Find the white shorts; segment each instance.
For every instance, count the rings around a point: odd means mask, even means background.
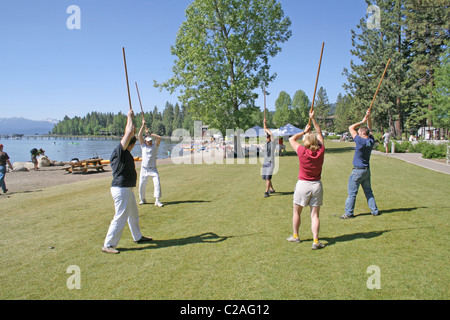
[[[323,202],[323,189],[321,181],[310,181],[298,180],[294,190],[294,195],[293,200],[294,204],[304,207],[308,206],[315,207],[322,206]]]

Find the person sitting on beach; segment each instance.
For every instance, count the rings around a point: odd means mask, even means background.
[[[292,136],[289,140],[292,147],[297,153],[299,161],[299,171],[298,180],[294,190],[293,209],[293,236],[287,239],[290,242],[301,243],[298,235],[301,222],[301,213],[303,208],[309,205],[311,209],[311,228],[313,236],[312,250],[326,247],[318,240],[320,224],[319,215],[320,208],[323,203],[323,189],[321,181],[321,176],[325,153],[324,140],[320,127],[314,117],[314,111],[311,111],[310,116],[315,128],[316,133],[311,132],[311,127],[308,123],[304,131]],[[303,136],[303,146],[296,141]]]
[[[37,157],[45,154],[45,152],[41,147],[39,150],[35,148],[34,148],[30,150],[31,156],[31,160],[34,165],[34,169],[35,171],[39,170],[38,167],[38,162]]]
[[[156,165],[156,161],[158,149],[161,141],[161,137],[153,133],[149,133],[144,139],[143,134],[145,126],[145,119],[143,117],[142,121],[142,125],[139,131],[138,136],[139,142],[141,146],[142,152],[142,159],[140,175],[139,190],[140,205],[146,203],[146,198],[145,194],[148,178],[152,177],[154,188],[155,206],[161,207],[164,205],[160,202],[161,194],[161,187],[160,183],[159,174]]]
[[[4,194],[5,193],[9,190],[6,187],[5,181],[6,169],[6,168],[7,163],[12,170],[13,168],[13,167],[10,162],[8,154],[5,152],[3,152],[3,144],[0,144],[0,186]]]
[[[135,129],[133,122],[134,114],[131,108],[127,116],[127,123],[124,136],[112,153],[110,160],[111,168],[113,172],[113,179],[111,185],[111,193],[114,200],[115,208],[115,214],[113,219],[110,224],[103,246],[102,252],[115,254],[120,253],[116,248],[121,237],[125,224],[128,223],[133,239],[136,243],[145,243],[151,241],[152,238],[143,236],[140,230],[138,208],[136,202],[134,191],[136,184],[137,176],[134,159],[131,152],[136,142]]]

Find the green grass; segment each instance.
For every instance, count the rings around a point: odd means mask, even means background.
[[[264,183],[260,176],[260,165],[168,165],[159,167],[165,206],[159,209],[151,205],[139,206],[141,229],[144,235],[154,237],[153,243],[142,245],[134,244],[127,225],[118,247],[120,255],[109,255],[101,252],[101,247],[115,209],[110,192],[110,178],[92,179],[86,182],[48,188],[30,193],[17,193],[0,199],[1,299],[266,299],[448,299],[450,289],[448,261],[449,245],[448,214],[450,206],[448,176],[384,156],[372,156],[372,184],[381,216],[371,216],[361,189],[356,204],[357,218],[350,220],[337,219],[343,212],[353,153],[351,143],[328,142],[322,178],[324,189],[324,204],[321,210],[320,238],[328,247],[315,251],[311,250],[311,238],[309,210],[304,209],[300,231],[301,244],[292,244],[285,240],[292,232],[292,196],[298,173],[298,161],[291,150],[287,156],[281,158],[280,171],[272,178],[277,195],[264,199]],[[65,283],[71,275],[65,272],[70,265],[78,265],[81,271],[81,290],[69,290]],[[370,275],[366,271],[370,265],[379,266],[381,273],[381,290],[369,290],[365,284]],[[147,199],[152,199],[153,190],[150,182]]]

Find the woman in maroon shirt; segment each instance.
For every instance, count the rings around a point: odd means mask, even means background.
[[[310,205],[311,210],[311,228],[313,236],[313,242],[312,249],[319,249],[325,247],[318,239],[320,224],[319,215],[320,207],[323,203],[323,190],[321,180],[321,175],[325,152],[324,141],[321,129],[314,117],[314,110],[309,115],[314,125],[316,132],[311,132],[311,127],[308,123],[304,131],[293,136],[288,140],[298,156],[299,160],[299,171],[298,180],[294,191],[293,210],[293,235],[287,241],[299,243],[301,242],[298,235],[301,219],[300,217],[303,207]],[[296,140],[303,138],[303,145],[299,144]]]

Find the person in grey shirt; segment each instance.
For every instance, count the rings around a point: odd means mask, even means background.
[[[275,193],[272,182],[272,177],[274,169],[275,163],[275,152],[276,142],[274,141],[274,137],[271,131],[267,127],[265,118],[264,121],[264,130],[266,134],[266,139],[267,139],[265,148],[264,153],[264,161],[262,169],[262,178],[266,183],[266,188],[264,197],[269,197],[269,194]]]

